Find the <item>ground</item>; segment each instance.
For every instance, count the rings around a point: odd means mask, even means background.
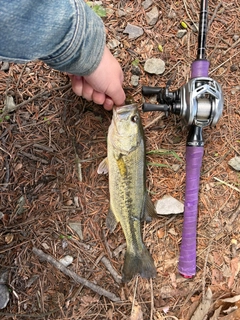
[[[157,277],[151,281],[137,277],[127,284],[119,284],[114,278],[109,265],[120,275],[124,257],[125,241],[120,225],[112,235],[104,225],[109,203],[108,177],[96,174],[98,165],[106,155],[106,137],[112,114],[101,107],[75,96],[71,89],[68,76],[52,69],[40,62],[30,62],[24,65],[10,64],[9,70],[1,71],[0,78],[1,110],[7,96],[13,97],[17,109],[9,114],[2,114],[0,138],[1,196],[0,263],[1,269],[7,270],[7,283],[10,293],[10,302],[0,313],[2,319],[107,319],[111,320],[124,319],[138,320],[190,319],[198,304],[211,293],[212,298],[207,308],[205,303],[202,309],[208,313],[206,317],[198,315],[194,319],[239,319],[240,270],[239,253],[240,247],[239,200],[240,174],[227,164],[232,157],[240,155],[240,110],[239,106],[240,96],[239,82],[240,78],[239,49],[240,21],[240,4],[238,0],[209,0],[209,17],[210,25],[207,37],[207,56],[210,62],[210,76],[221,84],[224,94],[224,108],[222,116],[215,127],[204,129],[205,148],[200,183],[197,243],[197,275],[192,279],[186,279],[178,274],[178,261],[183,219],[183,215],[162,216],[143,226],[143,238],[153,257],[157,268]],[[143,85],[164,86],[168,80],[172,79],[171,89],[177,89],[189,79],[191,62],[196,58],[197,36],[194,25],[198,25],[199,1],[156,1],[147,9],[143,9],[141,1],[128,1],[102,0],[102,6],[107,9],[107,17],[103,17],[107,33],[107,42],[116,38],[120,43],[112,52],[121,64],[125,74],[124,87],[141,109],[143,98],[140,90]],[[153,202],[168,194],[184,202],[185,174],[185,146],[188,129],[177,115],[161,116],[156,113],[141,113],[147,147],[147,187]],[[118,297],[120,301],[116,302],[80,284],[50,263],[41,259],[32,248],[39,249],[57,260],[68,255],[74,259],[68,268],[83,278],[88,280]],[[151,57],[160,58],[166,63],[166,71],[161,75],[150,75],[143,70],[144,62]],[[128,22],[144,29],[143,35],[134,40],[129,40],[128,35],[123,32]],[[132,62],[138,60],[141,73],[138,87],[131,85]],[[160,17],[155,25],[149,26],[146,21],[146,13],[157,5]],[[187,31],[183,38],[176,37],[182,20],[187,24]],[[70,226],[72,222],[78,222],[81,227],[77,234]],[[229,297],[234,297],[231,303],[222,300]],[[119,17],[119,8],[126,14]],[[162,152],[149,153],[161,149]]]

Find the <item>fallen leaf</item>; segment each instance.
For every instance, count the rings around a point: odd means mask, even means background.
[[[231,288],[233,285],[235,278],[239,272],[240,270],[240,266],[239,257],[236,257],[232,259],[230,263],[231,273],[231,275],[228,281],[228,288]]]
[[[205,319],[205,317],[208,313],[212,303],[212,292],[210,288],[208,288],[206,292],[206,294],[203,298],[196,310],[191,318],[191,320],[201,320]]]
[[[6,113],[13,112],[15,110],[16,110],[17,107],[12,96],[7,96],[5,100],[4,101],[4,107],[2,111],[2,112],[8,114]]]
[[[143,314],[141,308],[141,306],[139,305],[134,305],[131,315],[129,319],[130,320],[143,320]]]

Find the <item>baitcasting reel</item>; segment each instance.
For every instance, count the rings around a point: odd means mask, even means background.
[[[143,103],[143,112],[152,111],[162,111],[168,114],[169,112],[180,116],[187,125],[194,125],[202,127],[210,125],[215,126],[221,116],[223,108],[223,94],[220,85],[214,80],[208,77],[198,77],[192,79],[176,91],[169,91],[170,81],[167,83],[166,88],[142,86],[142,92],[144,96],[156,94],[158,104]]]

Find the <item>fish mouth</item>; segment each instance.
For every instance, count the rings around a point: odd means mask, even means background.
[[[117,114],[115,115],[120,115],[128,112],[133,110],[137,108],[137,105],[135,104],[128,104],[130,105],[126,105],[118,107],[114,107],[113,109],[113,113]]]
[[[128,104],[130,105],[126,105],[118,107],[114,107],[113,110],[113,119],[115,123],[118,121],[127,120],[130,115],[135,113],[135,112],[137,109],[137,105],[135,104]]]

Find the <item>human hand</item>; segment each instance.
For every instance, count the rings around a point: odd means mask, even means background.
[[[81,76],[69,75],[71,80],[72,86],[73,91],[79,96],[81,96],[87,100],[95,102],[97,104],[103,105],[106,110],[111,110],[114,105],[120,106],[124,104],[125,100],[125,94],[122,87],[123,79],[123,73],[121,68],[118,62],[113,56],[107,47],[105,48],[102,59],[99,65],[95,71],[91,74],[87,76]]]

